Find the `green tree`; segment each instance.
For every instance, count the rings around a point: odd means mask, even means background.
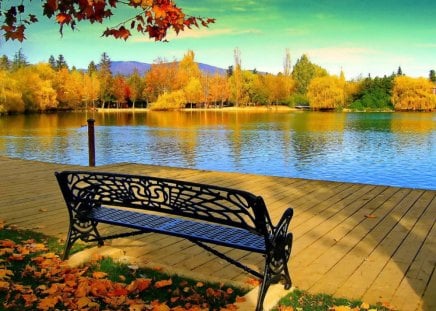
[[[91,61],[88,66],[87,71],[88,75],[90,75],[90,76],[94,73],[98,71],[98,69],[94,61]]]
[[[327,76],[327,71],[319,66],[311,62],[306,54],[303,54],[297,61],[294,67],[292,72],[292,76],[295,82],[295,89],[297,93],[302,94],[306,94],[310,81],[316,77],[320,77]]]
[[[368,109],[371,110],[377,110],[392,109],[393,107],[391,99],[394,75],[390,76],[381,78],[377,77],[373,79],[370,77],[368,77],[361,82],[361,86],[360,91],[355,94],[353,103],[349,107],[353,109],[364,110]]]
[[[59,54],[57,59],[56,60],[56,69],[59,70],[64,69],[68,69],[68,65],[63,55],[61,54]]]
[[[48,63],[54,71],[55,70],[57,69],[56,63],[56,60],[54,56],[52,55],[51,54],[48,60]]]
[[[399,66],[397,70],[397,71],[396,75],[399,76],[400,76],[404,75],[402,70],[400,66]]]
[[[435,82],[436,82],[436,71],[432,69],[431,71],[430,69],[429,76],[430,81]]]
[[[21,48],[14,54],[14,57],[12,63],[12,70],[17,70],[24,67],[28,65],[28,63],[24,54]]]

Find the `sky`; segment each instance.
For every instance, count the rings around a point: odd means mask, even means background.
[[[40,22],[30,26],[24,43],[0,40],[0,55],[4,54],[11,58],[21,48],[29,63],[46,62],[51,55],[57,57],[61,53],[70,67],[86,68],[90,61],[99,62],[102,53],[106,52],[112,61],[136,61],[151,63],[159,58],[168,60],[181,59],[188,49],[194,51],[196,61],[223,68],[233,65],[235,48],[239,49],[243,69],[274,73],[282,72],[286,49],[291,53],[292,66],[305,53],[313,63],[326,69],[331,75],[339,75],[342,69],[348,80],[361,77],[390,75],[400,67],[406,75],[414,77],[428,77],[430,69],[436,69],[436,0],[234,0],[176,0],[177,5],[183,8],[185,13],[190,15],[216,18],[216,23],[207,28],[185,31],[178,35],[170,34],[168,43],[153,41],[144,36],[136,35],[125,41],[100,36],[107,26],[114,26],[133,14],[122,7],[114,11],[115,15],[103,25],[80,23],[76,32],[64,28],[64,35],[60,37],[58,24],[43,16],[39,17]],[[39,1],[32,1],[32,5],[40,12]]]

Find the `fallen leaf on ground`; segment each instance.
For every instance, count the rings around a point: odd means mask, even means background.
[[[107,273],[98,271],[94,272],[93,271],[92,277],[93,275],[93,278],[97,279],[101,279],[106,277],[107,275]]]
[[[154,286],[156,287],[154,288],[160,288],[172,285],[172,280],[170,279],[166,280],[157,281]]]
[[[377,218],[377,216],[373,214],[367,214],[366,216],[365,214],[365,218],[372,219]]]

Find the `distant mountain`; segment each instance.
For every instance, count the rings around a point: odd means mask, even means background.
[[[113,74],[130,75],[134,72],[136,68],[141,76],[142,75],[151,68],[151,64],[133,61],[111,61],[111,70]]]
[[[151,68],[151,64],[134,61],[111,61],[111,70],[113,74],[119,74],[127,76],[132,74],[136,68],[141,76],[142,75]],[[212,74],[217,73],[222,74],[226,74],[226,69],[224,69],[210,65],[201,63],[198,63],[200,70],[205,73]]]
[[[228,72],[226,71],[228,70],[224,69],[210,65],[202,63],[198,63],[200,70],[205,73],[213,74],[218,73],[222,75],[224,75]]]

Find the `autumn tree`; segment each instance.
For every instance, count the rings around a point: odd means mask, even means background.
[[[17,80],[12,76],[13,74],[7,70],[0,68],[0,115],[13,112],[24,112],[24,102],[22,98],[22,94],[18,84]]]
[[[175,82],[174,80],[174,85],[173,89],[181,89],[187,86],[191,78],[200,79],[201,73],[198,65],[195,61],[195,55],[192,50],[188,50],[182,59],[178,64],[177,72]]]
[[[89,71],[87,72],[89,73],[81,75],[83,76],[83,82],[82,84],[83,90],[82,89],[83,94],[83,99],[88,106],[88,107],[91,106],[94,110],[95,108],[95,104],[98,99],[99,99],[100,91],[100,81],[98,77],[98,73],[94,71],[90,73]]]
[[[22,93],[22,97],[25,107],[25,111],[45,111],[51,109],[56,109],[58,104],[57,100],[56,91],[54,90],[52,81],[47,79],[41,78],[48,74],[46,71],[52,70],[48,64],[44,66],[28,66],[20,68],[12,73],[17,82],[18,87]]]
[[[399,76],[394,79],[394,84],[392,92],[392,100],[395,110],[408,110],[429,111],[436,108],[436,96],[433,92],[433,83],[427,79],[423,78],[415,78],[403,76]]]
[[[132,74],[128,77],[127,82],[128,85],[130,89],[130,93],[129,98],[131,100],[132,104],[132,108],[135,108],[135,105],[137,100],[142,98],[143,93],[145,86],[145,84],[142,78],[141,78],[137,69],[135,69]]]
[[[149,71],[145,74],[145,82],[146,86],[144,90],[144,96],[148,101],[152,102],[156,100],[162,94],[171,92],[174,88],[174,82],[177,72],[178,67],[176,62],[168,62],[163,59],[157,59],[151,66]]]
[[[108,28],[103,32],[103,36],[111,36],[115,38],[120,38],[125,40],[131,36],[131,30],[143,35],[148,34],[149,38],[159,41],[165,40],[168,30],[172,30],[177,33],[191,27],[207,26],[215,21],[213,18],[194,17],[184,13],[173,0],[134,0],[130,1],[112,0],[92,1],[70,0],[42,0],[43,15],[56,21],[59,25],[61,35],[65,26],[75,30],[78,24],[88,21],[92,24],[96,23],[102,23],[118,12],[114,8],[125,6],[129,8],[129,12],[134,12],[131,17],[116,25]],[[26,39],[25,34],[28,26],[39,21],[39,17],[35,14],[32,0],[1,2],[0,27],[4,32],[3,36],[7,40],[15,40],[22,41]]]
[[[220,73],[216,73],[208,80],[209,84],[208,91],[209,100],[214,103],[218,103],[222,107],[224,104],[224,102],[228,101],[230,96],[230,88],[227,76],[223,75],[218,74]]]
[[[113,80],[113,92],[114,98],[116,102],[117,108],[118,108],[123,104],[125,103],[130,94],[130,90],[128,85],[124,77],[120,75],[116,75]]]
[[[186,102],[191,104],[196,104],[201,102],[203,98],[203,92],[201,83],[199,78],[195,77],[191,77],[188,82],[186,86],[183,88],[184,96],[186,100]]]
[[[322,77],[319,77],[312,79],[308,87],[307,97],[308,97],[311,108],[316,109],[336,109],[344,106],[345,102],[345,88],[344,81],[336,76],[326,76]]]
[[[101,107],[104,108],[106,103],[111,101],[113,93],[112,83],[113,79],[111,69],[111,61],[107,53],[105,51],[101,56],[100,61],[97,67],[98,69],[98,75],[100,83],[100,95]]]

